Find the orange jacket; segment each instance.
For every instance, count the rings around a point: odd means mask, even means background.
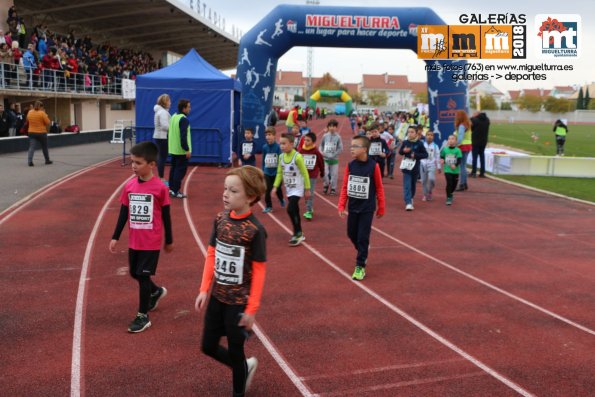
[[[34,133],[47,133],[50,122],[48,115],[42,110],[32,110],[27,113],[28,129],[29,134]]]

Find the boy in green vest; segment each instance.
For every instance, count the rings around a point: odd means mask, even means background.
[[[186,99],[180,99],[178,102],[178,112],[171,117],[169,128],[168,143],[168,151],[171,157],[171,165],[169,179],[169,193],[171,197],[180,198],[185,198],[188,196],[180,191],[182,181],[186,173],[189,159],[190,159],[192,150],[191,143],[191,128],[187,117],[191,109],[190,101]]]

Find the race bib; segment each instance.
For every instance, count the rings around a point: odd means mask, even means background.
[[[265,157],[265,167],[268,168],[277,168],[278,164],[278,154],[276,153],[267,153]]]
[[[316,163],[316,159],[317,159],[316,155],[310,154],[305,154],[303,156],[306,168],[309,170],[313,170],[315,167]]]
[[[252,154],[253,146],[253,142],[244,142],[242,145],[242,155],[250,155]]]
[[[298,179],[297,174],[295,171],[285,171],[283,174],[283,181],[287,188],[296,188]]]
[[[370,177],[365,177],[353,175],[349,175],[348,183],[347,188],[347,193],[348,197],[359,199],[369,199]]]
[[[129,199],[129,212],[130,228],[135,229],[153,229],[153,207],[154,199],[152,194],[147,194],[129,193],[128,197]]]
[[[370,156],[374,156],[379,155],[382,153],[382,143],[380,142],[372,142],[370,146],[369,153]]]
[[[227,285],[240,285],[243,281],[243,272],[245,251],[245,247],[241,246],[226,244],[216,239],[215,260],[215,279],[217,283]]]
[[[337,146],[337,142],[326,142],[324,146],[324,153],[330,155],[335,153]]]
[[[448,165],[456,165],[457,161],[457,159],[456,155],[455,155],[450,154],[445,156],[445,163]]]
[[[416,163],[416,159],[404,158],[403,159],[400,165],[400,169],[411,170],[413,169]]]

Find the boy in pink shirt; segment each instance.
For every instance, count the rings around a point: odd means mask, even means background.
[[[129,223],[129,250],[128,254],[130,275],[139,282],[139,306],[137,315],[128,328],[128,332],[139,333],[152,326],[147,313],[156,308],[160,299],[167,295],[166,287],[159,287],[151,280],[151,276],[155,274],[165,231],[165,244],[164,249],[168,254],[173,248],[173,241],[171,223],[169,190],[153,172],[157,162],[158,148],[154,143],[146,141],[132,147],[130,151],[133,170],[136,176],[125,185],[120,198],[121,206],[119,218],[108,249],[114,254],[117,242],[126,224]]]

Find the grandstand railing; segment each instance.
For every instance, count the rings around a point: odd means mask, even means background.
[[[43,69],[37,76],[32,69],[27,69],[21,64],[18,65],[6,63],[0,63],[0,89],[17,90],[40,91],[44,92],[73,93],[95,95],[122,95],[122,78],[107,77],[106,83],[102,85],[102,79],[100,75],[96,75],[88,74],[89,80],[86,81],[84,73],[74,73],[64,70]]]

